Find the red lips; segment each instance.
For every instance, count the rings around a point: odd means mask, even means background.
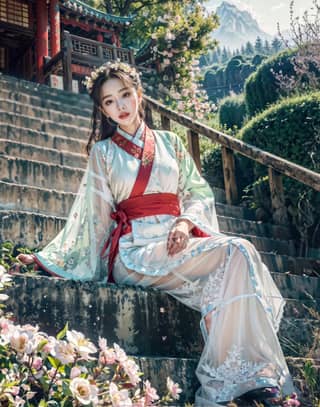
[[[128,113],[122,113],[119,115],[119,119],[123,119],[127,118],[130,114]]]

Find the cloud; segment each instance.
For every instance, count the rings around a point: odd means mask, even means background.
[[[282,2],[282,3],[277,4],[271,7],[272,12],[273,11],[276,11],[280,9],[284,9],[283,8],[288,6],[286,4]]]

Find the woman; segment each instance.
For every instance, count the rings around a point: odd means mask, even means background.
[[[53,241],[40,252],[32,256],[19,255],[19,259],[25,263],[35,262],[53,275],[78,280],[106,280],[116,283],[158,288],[167,292],[188,306],[202,312],[201,328],[206,343],[196,372],[201,385],[196,395],[196,406],[215,406],[241,396],[247,399],[271,400],[277,397],[281,388],[285,395],[293,391],[290,375],[276,334],[280,322],[284,302],[269,273],[252,244],[243,239],[225,236],[219,232],[212,191],[197,170],[193,161],[176,135],[168,131],[151,131],[142,120],[142,91],[139,75],[133,67],[118,62],[106,64],[93,72],[87,82],[87,88],[94,102],[92,131],[88,144],[89,162],[76,199],[64,228]],[[92,142],[98,140],[91,148]]]

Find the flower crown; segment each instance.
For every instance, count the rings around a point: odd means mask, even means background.
[[[104,64],[91,72],[90,76],[86,76],[84,81],[84,85],[85,85],[89,94],[91,94],[95,82],[99,77],[103,76],[107,77],[111,70],[120,71],[126,74],[131,78],[137,83],[140,84],[140,74],[134,67],[127,64],[118,60],[114,62],[109,61]]]

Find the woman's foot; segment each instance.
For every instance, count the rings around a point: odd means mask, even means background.
[[[264,388],[260,388],[249,391],[242,395],[240,398],[242,400],[254,402],[254,401],[262,403],[267,407],[280,405],[279,402],[281,399],[280,389],[277,387],[262,387]]]

